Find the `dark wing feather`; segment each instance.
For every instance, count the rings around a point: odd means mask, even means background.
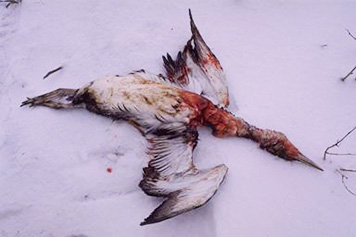
[[[185,46],[183,50],[178,53],[175,60],[168,54],[162,57],[163,59],[163,64],[166,71],[167,80],[186,90],[203,95],[211,100],[215,103],[225,107],[229,104],[229,98],[225,75],[219,61],[205,42],[195,24],[189,9],[189,11],[192,36]]]

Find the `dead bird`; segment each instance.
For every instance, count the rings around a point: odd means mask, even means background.
[[[228,170],[225,165],[219,165],[210,169],[200,170],[195,167],[192,160],[193,151],[198,141],[198,128],[202,126],[208,126],[212,128],[214,137],[229,137],[233,136],[247,138],[256,142],[264,149],[272,154],[289,161],[299,161],[322,171],[320,167],[301,153],[287,138],[283,133],[271,130],[258,128],[235,116],[226,109],[229,104],[229,97],[225,75],[219,61],[204,41],[197,28],[189,10],[192,35],[183,50],[179,52],[175,60],[168,54],[162,58],[166,72],[165,76],[148,73],[142,70],[123,76],[108,77],[91,82],[80,89],[58,89],[40,96],[29,98],[20,105],[39,106],[44,106],[56,109],[65,109],[84,108],[92,112],[117,120],[123,120],[128,122],[140,131],[147,141],[150,160],[147,167],[143,168],[143,178],[139,185],[144,192],[148,195],[166,198],[162,204],[153,211],[140,225],[159,222],[204,205],[214,195],[224,178]]]

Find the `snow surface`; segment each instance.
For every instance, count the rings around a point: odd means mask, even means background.
[[[347,192],[336,169],[343,168],[356,169],[355,157],[328,156],[325,162],[322,157],[324,150],[356,125],[356,82],[351,78],[342,83],[339,79],[355,66],[356,41],[347,34],[346,28],[356,35],[356,2],[340,0],[329,1],[237,0],[173,1],[153,0],[149,1],[97,0],[23,0],[22,4],[6,8],[4,3],[0,8],[0,236],[48,237],[53,236],[78,237],[119,236],[356,236],[356,197]],[[81,110],[57,111],[46,108],[18,107],[27,96],[34,96],[62,87],[77,88],[94,79],[109,75],[122,74],[141,68],[158,73],[163,72],[160,56],[168,52],[175,55],[190,37],[188,9],[191,8],[197,25],[207,43],[222,63],[227,76],[231,96],[235,102],[231,109],[251,124],[284,132],[302,152],[325,169],[322,173],[302,164],[283,161],[261,150],[251,141],[236,138],[224,139],[213,138],[208,129],[200,129],[200,142],[195,152],[195,162],[198,168],[207,168],[223,163],[229,167],[227,179],[212,200],[205,206],[161,223],[140,227],[139,224],[162,200],[147,196],[137,186],[141,178],[141,170],[146,164],[145,141],[133,127]],[[352,134],[334,152],[356,152],[356,134]],[[343,173],[350,178],[344,181],[356,193],[356,173]],[[62,65],[64,69],[43,80],[44,74]]]

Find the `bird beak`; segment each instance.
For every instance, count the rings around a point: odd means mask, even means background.
[[[300,154],[296,157],[295,158],[295,159],[305,164],[315,168],[321,171],[325,171],[324,170],[311,160],[303,155],[301,154]]]

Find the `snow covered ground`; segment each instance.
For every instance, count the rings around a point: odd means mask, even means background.
[[[0,8],[0,237],[22,236],[27,237],[171,236],[356,236],[356,197],[347,192],[336,169],[343,168],[356,169],[356,157],[328,156],[326,162],[322,159],[324,150],[356,125],[356,82],[351,78],[342,83],[339,79],[356,65],[356,42],[346,33],[345,28],[356,34],[356,1],[321,1],[245,0],[167,1],[79,0],[75,1],[53,0],[23,0],[23,4],[6,7],[3,3]],[[147,161],[144,140],[136,130],[124,123],[118,123],[83,110],[56,111],[45,108],[18,107],[27,96],[34,96],[62,87],[77,88],[90,81],[108,75],[123,74],[141,68],[158,73],[163,72],[160,56],[168,52],[175,55],[190,37],[188,8],[192,9],[196,23],[207,43],[219,59],[227,75],[231,97],[235,102],[231,109],[251,124],[284,132],[302,152],[325,169],[323,173],[301,164],[283,161],[261,150],[251,141],[235,138],[222,140],[212,137],[208,129],[200,130],[200,141],[195,153],[195,162],[200,169],[223,163],[229,167],[227,179],[212,200],[203,207],[161,223],[140,227],[139,223],[162,201],[145,195],[137,185],[141,178],[141,170]],[[341,147],[331,150],[337,152],[356,152],[356,133],[344,140]],[[349,178],[344,182],[356,193],[356,173],[344,172]],[[43,80],[47,72],[60,66],[64,69]]]

